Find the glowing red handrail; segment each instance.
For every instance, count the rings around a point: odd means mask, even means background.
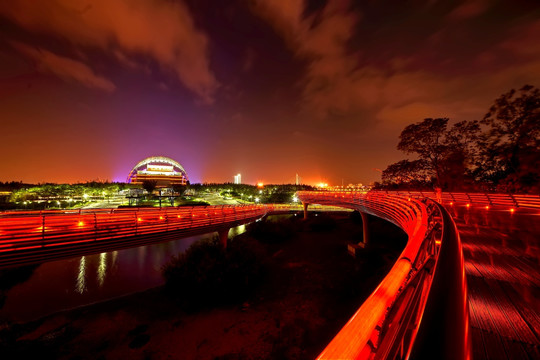
[[[416,200],[409,201],[403,198],[380,193],[368,193],[364,194],[352,193],[317,192],[299,192],[297,196],[305,203],[330,203],[336,205],[343,205],[349,207],[384,218],[402,228],[410,238],[407,245],[388,274],[370,296],[320,355],[318,359],[347,359],[368,358],[372,351],[370,344],[374,342],[373,336],[379,336],[376,328],[381,325],[385,314],[398,295],[399,289],[404,285],[412,267],[412,262],[415,258],[425,237],[427,229],[427,215],[425,207]]]
[[[435,244],[432,231],[435,223],[433,216],[428,215],[427,207],[424,203],[412,198],[393,195],[382,192],[361,193],[357,192],[300,192],[296,195],[305,204],[329,204],[351,208],[388,220],[404,230],[408,236],[408,243],[391,270],[379,285],[318,357],[318,359],[360,359],[387,358],[378,351],[377,346],[385,347],[384,354],[391,354],[397,347],[406,353],[400,355],[406,358],[411,350],[424,307],[428,301],[428,295],[432,277],[424,267],[428,263],[435,267],[439,246]],[[405,323],[405,330],[398,324],[389,324],[389,320],[400,323],[399,314],[403,312],[407,313],[409,321],[417,322],[411,331]],[[460,358],[466,359],[470,351],[469,341],[465,340],[453,355],[458,354]],[[397,339],[397,344],[391,339],[383,337],[387,334],[383,329],[388,330],[388,326],[392,327],[391,334],[406,333],[408,339]],[[406,288],[407,294],[415,298],[413,308],[403,305],[403,295]],[[460,301],[466,298],[466,290],[461,282],[461,292],[457,295]],[[461,246],[458,239],[455,250],[457,255],[461,254]],[[458,329],[458,332],[467,338],[468,330]],[[401,302],[397,309],[393,307],[399,298]],[[469,318],[467,312],[455,315]],[[468,322],[464,321],[461,327],[468,327]],[[436,211],[431,207],[430,213]],[[456,273],[453,268],[450,272]]]
[[[58,256],[62,253],[76,255],[76,249],[83,249],[88,252],[92,249],[104,250],[108,244],[125,247],[130,245],[129,239],[153,238],[152,242],[158,242],[160,234],[188,234],[208,232],[252,221],[267,214],[273,207],[262,205],[220,205],[210,206],[123,209],[93,209],[89,211],[72,210],[9,212],[0,213],[0,267],[5,266],[18,265],[44,259],[45,255]],[[131,243],[141,245],[138,240]]]
[[[449,205],[458,204],[465,204],[485,206],[498,206],[512,208],[527,208],[540,209],[540,195],[522,194],[490,193],[478,193],[456,192],[443,192],[440,199],[437,198],[437,194],[435,192],[425,191],[372,191],[388,194],[392,194],[400,196],[405,196],[415,198],[429,198],[438,202]]]

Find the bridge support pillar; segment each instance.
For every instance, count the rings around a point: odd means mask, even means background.
[[[363,242],[362,242],[364,247],[368,244],[369,240],[369,223],[368,225],[369,219],[368,214],[364,213],[365,212],[360,212],[362,220],[363,228]]]
[[[308,217],[308,207],[309,203],[305,202],[302,202],[303,206],[304,219],[305,221]]]
[[[228,236],[230,228],[224,228],[226,229],[222,229],[218,230],[218,234],[220,243],[223,247],[223,248],[227,248]]]
[[[356,257],[356,256],[361,249],[364,249],[367,245],[368,247],[369,237],[369,228],[368,230],[369,224],[369,215],[363,212],[359,212],[361,216],[363,229],[363,240],[356,244],[348,244],[348,251],[351,255]]]

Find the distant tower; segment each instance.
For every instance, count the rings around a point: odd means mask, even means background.
[[[298,185],[300,184],[300,178],[297,172],[296,174],[296,179],[295,184]]]
[[[241,184],[241,175],[240,173],[236,175],[234,177],[234,184]]]

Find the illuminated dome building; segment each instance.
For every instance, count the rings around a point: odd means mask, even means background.
[[[156,181],[158,187],[166,187],[178,184],[186,185],[188,179],[187,174],[183,167],[177,162],[169,158],[160,156],[146,158],[136,165],[135,165],[129,174],[127,180],[128,183],[137,184],[142,184],[145,180]]]

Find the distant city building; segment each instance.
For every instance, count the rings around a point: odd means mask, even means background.
[[[335,191],[344,191],[342,190],[349,191],[366,191],[370,189],[362,184],[363,183],[354,184],[351,183],[346,186],[340,185],[342,186],[332,186],[328,188]]]
[[[160,156],[146,158],[134,166],[129,174],[127,180],[128,183],[137,184],[141,184],[146,180],[157,181],[157,187],[167,187],[178,184],[185,185],[188,180],[187,174],[183,167],[177,162],[169,158]]]
[[[240,173],[236,175],[234,177],[234,184],[241,184],[241,175]]]

